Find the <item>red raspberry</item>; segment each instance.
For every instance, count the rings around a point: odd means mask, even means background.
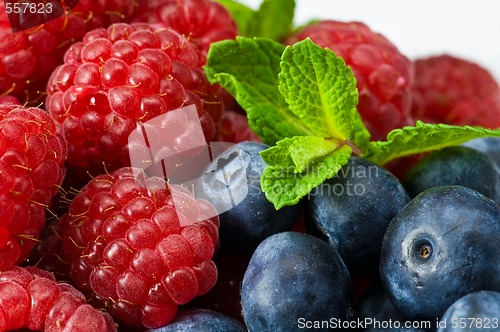
[[[327,47],[345,60],[346,64],[352,68],[356,80],[359,93],[359,99],[358,110],[366,126],[371,133],[373,140],[381,140],[386,138],[387,133],[396,128],[411,124],[410,114],[411,102],[411,86],[413,78],[413,66],[411,61],[399,52],[397,48],[382,35],[374,32],[364,24],[359,22],[350,22],[350,23],[326,20],[318,22],[305,27],[296,34],[285,41],[288,45],[309,37],[314,42],[323,47]]]
[[[250,129],[246,115],[241,113],[238,113],[234,111],[226,111],[223,116],[220,134],[220,140],[227,142],[236,143],[246,141],[252,141],[261,142],[260,138]]]
[[[200,47],[204,56],[207,53],[211,43],[227,39],[235,39],[238,34],[238,29],[236,23],[227,9],[215,1],[207,0],[139,0],[139,8],[131,19],[131,22],[163,23],[167,26],[172,28],[185,36]]]
[[[7,105],[11,104],[12,105],[21,105],[21,104],[17,98],[13,96],[9,95],[3,95],[5,96],[0,96],[0,104]]]
[[[68,159],[70,165],[86,170],[98,168],[92,175],[103,173],[102,166],[103,162],[111,170],[130,165],[127,143],[129,135],[138,125],[167,112],[188,105],[195,105],[202,125],[206,140],[210,141],[216,136],[216,125],[222,116],[224,105],[217,94],[221,87],[210,85],[202,69],[204,61],[194,45],[177,32],[162,25],[152,25],[145,23],[134,23],[133,25],[115,24],[106,29],[96,29],[86,34],[83,41],[72,45],[65,56],[65,64],[56,69],[49,80],[46,108],[57,122],[59,130],[67,140],[69,148]]]
[[[446,54],[415,60],[415,83],[413,87],[414,99],[412,112],[415,118],[432,123],[443,123],[459,125],[478,125],[490,128],[500,128],[500,87],[491,74],[487,70],[476,63]]]
[[[55,124],[46,112],[38,108],[26,108],[21,105],[0,105],[0,179],[0,250],[0,270],[22,262],[26,258],[38,239],[39,234],[45,223],[45,209],[54,195],[56,194],[65,174],[64,162],[67,152],[66,143],[61,135],[57,134]]]
[[[136,4],[133,0],[109,1],[79,0],[77,5],[62,16],[39,26],[14,33],[11,29],[3,0],[0,4],[0,95],[11,93],[24,103],[29,102],[33,107],[41,103],[45,97],[45,88],[50,74],[63,60],[64,53],[73,42],[81,40],[85,32],[100,27],[107,27],[112,23],[122,21],[132,14]]]
[[[184,188],[169,186],[162,178],[146,178],[142,172],[138,179],[133,176],[140,169],[122,168],[109,175],[100,175],[91,180],[73,200],[67,213],[57,223],[57,234],[62,239],[63,259],[71,262],[70,275],[75,285],[84,292],[93,293],[92,298],[107,307],[114,318],[128,326],[159,327],[165,325],[175,316],[178,305],[185,304],[197,296],[207,293],[215,284],[217,277],[217,270],[212,258],[218,239],[219,220],[216,211],[207,201],[194,199]]]
[[[15,266],[0,272],[0,331],[19,329],[24,327],[30,330],[41,331],[76,331],[101,332],[116,331],[113,320],[108,314],[98,310],[87,304],[84,295],[68,284],[57,282],[52,274],[34,267],[28,267],[24,268]]]

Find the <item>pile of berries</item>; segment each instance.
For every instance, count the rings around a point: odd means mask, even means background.
[[[268,148],[250,128],[246,114],[220,85],[210,84],[204,71],[211,44],[239,36],[235,14],[214,0],[94,0],[67,1],[59,17],[14,33],[4,3],[0,1],[0,331],[23,329],[46,331],[173,331],[195,326],[206,331],[289,331],[307,328],[345,328],[345,323],[368,317],[404,324],[419,319],[452,321],[459,310],[500,319],[500,308],[492,304],[500,298],[499,255],[495,245],[500,239],[500,139],[480,139],[462,146],[438,150],[424,157],[406,173],[394,173],[360,157],[352,157],[339,174],[323,183],[313,196],[277,211],[261,190],[260,178],[266,166],[259,153]],[[491,74],[477,64],[447,54],[411,61],[392,42],[363,23],[322,20],[303,27],[282,40],[289,45],[306,38],[335,52],[352,68],[359,93],[358,112],[375,141],[384,139],[391,130],[420,121],[500,128],[500,87]],[[330,188],[362,186],[363,195],[338,194]],[[194,110],[194,120],[180,112],[185,109]]]
[[[129,1],[81,1],[58,17],[33,28],[13,32],[3,2],[0,7],[0,95],[0,208],[0,331],[25,327],[37,330],[71,330],[102,331],[122,328],[152,328],[164,326],[175,317],[178,307],[209,291],[216,282],[218,273],[212,257],[219,243],[219,221],[216,210],[206,201],[195,199],[190,192],[159,178],[140,176],[142,170],[131,168],[129,135],[148,125],[149,121],[181,107],[193,106],[203,142],[209,142],[220,136],[222,118],[228,96],[219,86],[209,84],[203,69],[210,43],[224,39],[234,39],[238,33],[235,21],[226,9],[215,2],[179,0],[152,3]],[[172,146],[183,145],[192,123],[167,122],[163,129],[171,134]],[[39,273],[21,269],[19,265],[43,267],[52,272],[43,272],[44,280],[38,282]],[[54,276],[74,286],[55,285]],[[171,14],[154,17],[148,13],[157,11]],[[22,303],[14,306],[14,299]]]

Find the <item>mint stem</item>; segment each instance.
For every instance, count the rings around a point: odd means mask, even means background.
[[[351,147],[352,151],[353,154],[357,157],[361,156],[363,153],[359,147],[357,146],[352,142],[348,140],[346,140],[345,144]]]

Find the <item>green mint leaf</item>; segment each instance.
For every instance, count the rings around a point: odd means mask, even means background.
[[[295,137],[285,138],[277,142],[276,145],[265,150],[260,152],[261,157],[266,164],[270,166],[283,167],[296,167],[290,153],[290,146],[295,142]],[[295,136],[297,137],[303,137],[301,136]]]
[[[268,148],[260,153],[263,160],[266,164],[272,167],[293,167],[295,173],[302,173],[319,161],[343,145],[342,142],[334,140],[326,139],[322,137],[308,136],[295,136],[297,137],[286,138],[277,142],[276,146]]]
[[[346,66],[344,60],[328,49],[324,49],[313,43],[309,38],[286,48],[282,56],[281,69],[279,76],[279,90],[284,97],[292,112],[317,136],[333,138],[343,140],[350,140],[363,151],[369,143],[370,134],[364,126],[356,109],[358,101],[358,93],[354,76],[352,70]]]
[[[255,13],[254,10],[236,1],[232,0],[215,0],[219,3],[225,7],[229,12],[237,24],[240,35],[247,35],[248,28],[249,22],[251,22]]]
[[[291,158],[295,167],[295,173],[301,173],[307,171],[317,163],[339,148],[343,143],[339,141],[332,140],[328,140],[322,137],[303,136],[301,137],[297,137],[289,149]]]
[[[280,62],[285,46],[268,38],[255,38],[237,37],[236,41],[227,40],[212,44],[209,51],[205,71],[210,83],[218,83],[227,90],[246,111],[249,121],[250,128],[267,144],[272,145],[283,138],[297,136],[315,136],[290,110],[288,105],[278,89],[278,75],[280,71]]]
[[[258,37],[264,37],[273,39],[278,41],[281,40],[289,34],[292,29],[295,7],[295,0],[263,0],[259,8],[252,17],[247,29],[246,34],[247,36]]]
[[[387,137],[387,141],[383,141],[371,142],[367,153],[362,156],[378,164],[382,165],[394,159],[405,156],[439,149],[464,143],[472,139],[489,136],[500,137],[500,130],[491,130],[479,127],[465,126],[457,126],[442,124],[428,124],[418,120],[415,127],[408,126],[400,129],[396,129],[390,132]]]
[[[361,118],[360,114],[356,111],[353,116],[354,122],[354,127],[353,136],[350,140],[362,151],[367,151],[368,147],[369,147],[371,134],[370,133],[365,126]]]
[[[283,167],[277,166],[267,166],[264,171],[261,177],[261,187],[268,200],[273,203],[277,210],[285,206],[294,205],[298,203],[300,199],[310,193],[312,189],[321,184],[327,179],[332,177],[347,163],[352,152],[351,146],[343,145],[315,163],[309,166],[304,172],[296,173],[296,166],[287,166]]]

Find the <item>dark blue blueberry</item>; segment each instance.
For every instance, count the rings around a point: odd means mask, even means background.
[[[428,321],[423,323],[417,321],[413,322],[407,319],[390,301],[386,293],[381,284],[377,282],[366,292],[360,300],[357,310],[357,318],[364,322],[363,331],[376,332],[422,332],[434,330],[435,325],[435,321]]]
[[[147,330],[147,332],[246,332],[247,330],[243,324],[231,317],[218,312],[205,309],[190,309],[183,312],[180,312],[172,322],[163,327]]]
[[[380,252],[383,237],[390,220],[409,202],[410,198],[397,178],[384,169],[365,159],[352,157],[336,176],[326,181],[311,192],[309,199],[305,201],[304,216],[308,232],[327,241],[337,247],[344,261],[352,273],[358,275],[378,275]]]
[[[405,315],[411,319],[422,318],[439,318],[454,301],[471,292],[482,290],[500,290],[500,252],[498,248],[500,241],[500,207],[483,195],[467,187],[455,186],[448,186],[428,189],[416,197],[400,212],[395,216],[389,225],[382,246],[380,271],[383,284],[392,303]]]
[[[500,137],[488,137],[484,138],[480,138],[472,140],[462,145],[483,152],[493,163],[497,171],[495,200],[497,204],[500,204]]]
[[[461,298],[448,308],[440,321],[438,332],[473,332],[496,331],[500,330],[500,293],[491,291],[482,291],[469,294]]]
[[[500,137],[487,137],[483,138],[474,139],[462,145],[482,152],[486,154],[492,161],[498,165],[500,165]]]
[[[452,185],[456,185],[468,187],[473,189],[494,200],[496,193],[496,184],[498,176],[498,172],[490,159],[483,153],[467,147],[461,146],[454,146],[435,151],[424,158],[408,172],[403,181],[404,185],[411,197],[414,197],[421,192],[427,189],[434,187]]]
[[[352,318],[353,312],[352,301],[353,293],[352,286],[348,270],[334,247],[315,237],[303,233],[293,232],[283,232],[269,237],[260,244],[253,254],[243,279],[241,291],[242,313],[246,324],[250,332],[273,331],[303,331],[308,326],[313,326],[314,322],[324,322],[325,326],[314,331],[328,331],[333,319],[344,321]]]
[[[210,201],[220,213],[220,236],[222,245],[247,250],[253,250],[263,240],[270,235],[291,229],[297,220],[301,210],[301,204],[287,207],[277,210],[267,199],[260,186],[260,178],[266,166],[259,153],[269,147],[265,144],[254,142],[243,142],[232,146],[216,157],[206,170],[197,187],[197,195]]]

